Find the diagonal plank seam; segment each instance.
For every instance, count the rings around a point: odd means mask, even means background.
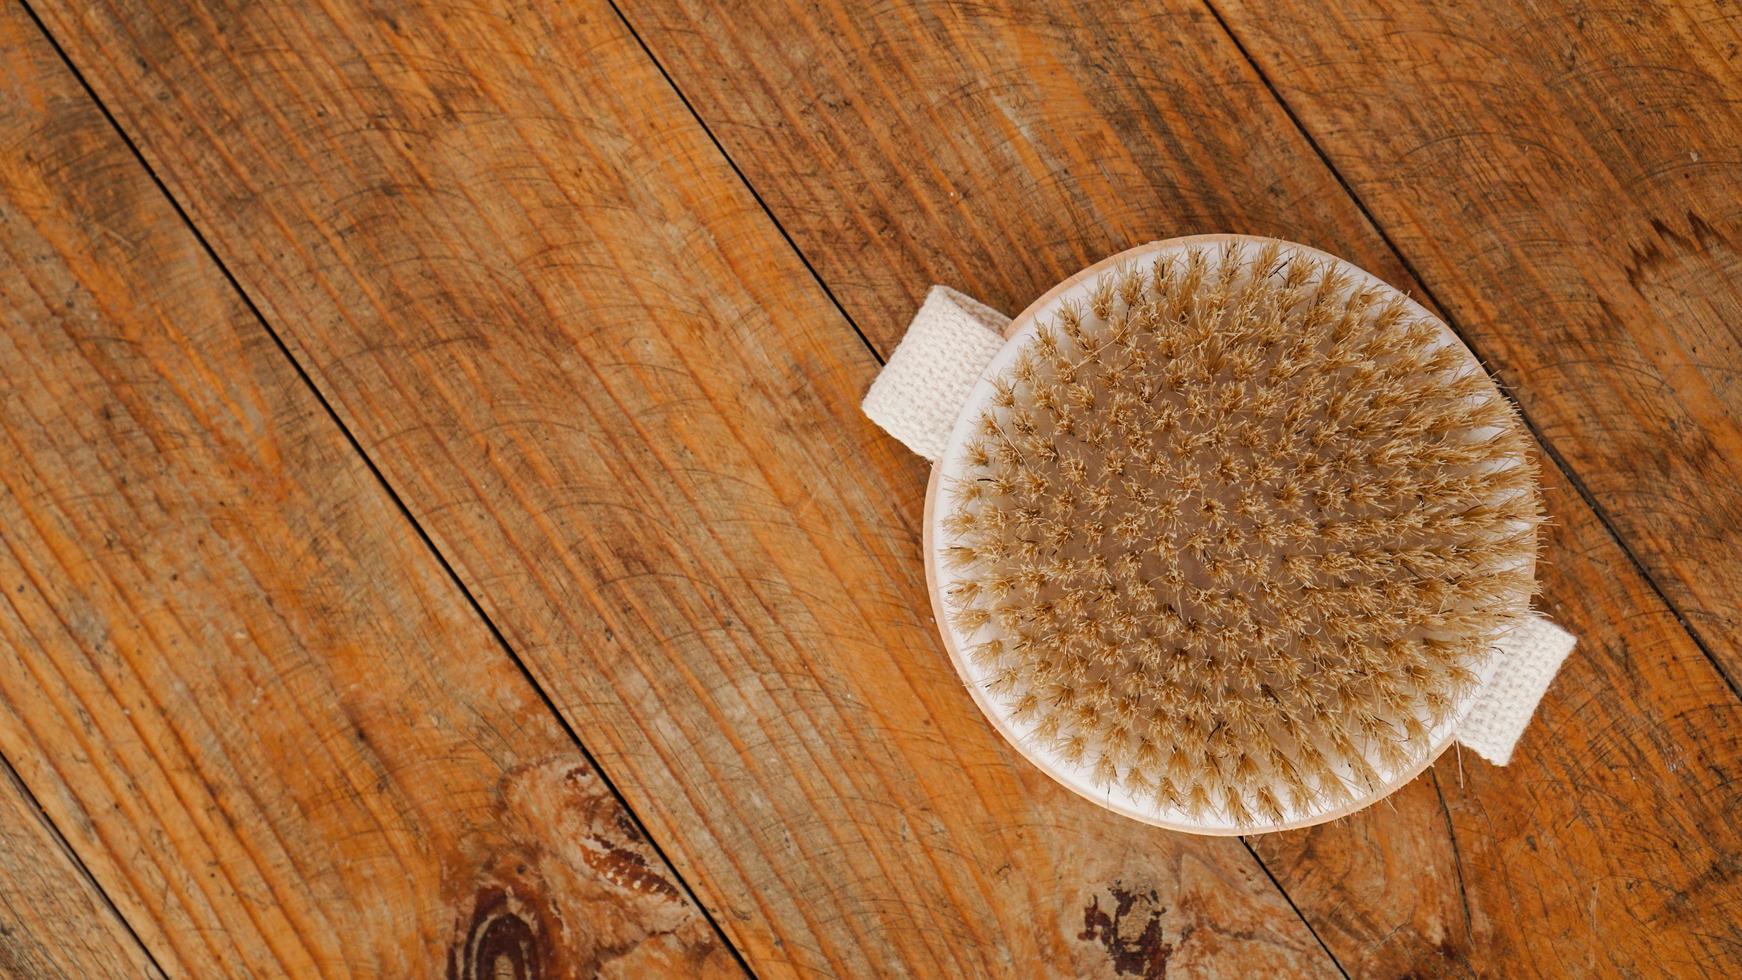
[[[1284,888],[1279,880],[1271,871],[1252,845],[1248,837],[1243,835],[1238,838],[1245,849],[1285,901],[1345,980],[1349,980],[1350,975],[1337,958],[1328,945]]]
[[[615,783],[481,605],[375,463],[280,336],[146,158],[27,0],[18,1],[81,88],[171,208],[293,370],[428,550],[450,582],[458,589],[505,655],[590,766],[648,844],[671,871],[673,877],[747,976],[757,976],[739,949],[670,858]],[[79,870],[97,886],[97,891],[136,940],[139,935],[92,876],[64,836],[51,822],[48,827],[67,849]],[[0,762],[19,784],[34,809],[47,821],[47,815],[6,759]],[[157,964],[148,948],[145,955]]]
[[[90,887],[139,948],[157,977],[168,977],[167,973],[143,939],[88,868],[83,860],[12,764],[4,755],[0,753],[0,774],[19,792],[36,818],[44,827],[73,865],[77,873]]]
[[[669,87],[722,159],[728,166],[823,293],[865,346],[880,367],[886,363],[884,357],[847,311],[828,284],[813,266],[809,258],[799,247],[759,192],[695,108],[688,97],[653,52],[615,0],[605,0],[645,56]]]
[[[1457,843],[1456,830],[1454,822],[1436,771],[1430,770],[1429,774],[1446,827],[1447,839],[1450,846],[1454,864],[1455,880],[1463,913],[1466,940],[1473,949],[1475,944],[1472,920],[1472,913],[1465,878],[1463,855]],[[1461,745],[1456,745],[1455,750],[1461,752]],[[1461,754],[1459,760],[1461,766]]]
[[[886,364],[886,359],[845,308],[756,188],[698,112],[689,98],[646,43],[641,34],[614,0],[606,0],[623,25],[705,135],[812,278],[880,366]],[[1349,974],[1245,836],[1238,838],[1253,860],[1341,975],[1347,979]]]
[[[1273,99],[1389,251],[1395,256],[1421,291],[1428,303],[1481,362],[1488,363],[1482,352],[1426,283],[1415,267],[1347,180],[1212,2],[1203,0],[1205,6]],[[1737,699],[1742,702],[1742,689],[1709,647],[1704,639],[1623,537],[1608,514],[1578,474],[1550,442],[1512,392],[1502,385],[1501,390],[1517,411],[1545,454],[1567,479],[1635,569],[1687,634]]]

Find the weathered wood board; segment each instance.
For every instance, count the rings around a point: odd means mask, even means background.
[[[8,767],[0,770],[0,975],[24,978],[49,977],[107,978],[164,976],[88,877]]]
[[[734,959],[296,372],[23,10],[0,9],[0,439],[0,749],[161,966],[174,976],[319,975],[488,977],[517,963],[552,976],[741,973]],[[31,910],[32,960],[117,976],[90,959],[114,931],[86,896],[60,895],[86,908],[51,927],[52,906]],[[26,876],[0,886],[0,896],[33,886]],[[9,847],[0,866],[18,871]]]

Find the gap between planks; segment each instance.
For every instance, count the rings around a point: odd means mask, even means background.
[[[155,980],[169,976],[155,955],[134,927],[90,871],[84,861],[44,808],[10,760],[0,753],[0,787],[9,786],[15,791],[18,799],[50,837],[56,849],[65,856],[77,877],[101,903],[102,907],[131,940],[145,961],[145,967]]]

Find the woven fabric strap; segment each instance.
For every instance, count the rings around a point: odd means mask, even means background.
[[[1485,684],[1469,714],[1457,729],[1457,741],[1495,765],[1506,765],[1548,687],[1577,641],[1571,634],[1534,612],[1516,627],[1502,635],[1496,642],[1498,661],[1492,678]]]
[[[953,289],[933,285],[903,338],[872,385],[861,406],[867,416],[910,449],[934,463],[942,456],[960,409],[988,364],[1002,347],[1009,318]],[[1575,644],[1575,637],[1535,613],[1497,640],[1498,664],[1457,733],[1457,741],[1496,765],[1506,765],[1555,674]]]
[[[959,411],[982,372],[1003,345],[1002,333],[1010,318],[948,287],[934,284],[888,362],[870,387],[861,408],[869,418],[914,452],[935,463],[942,454]]]

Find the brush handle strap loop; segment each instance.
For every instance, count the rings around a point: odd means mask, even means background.
[[[987,365],[1004,345],[1003,332],[1011,319],[957,291],[941,285],[933,285],[904,336],[873,383],[862,404],[862,410],[874,422],[919,455],[935,463],[943,453],[962,406]]]
[[[1572,634],[1534,613],[1498,640],[1496,655],[1499,659],[1494,675],[1479,692],[1476,703],[1457,730],[1457,741],[1495,765],[1506,765],[1545,692],[1576,641]]]
[[[949,287],[934,285],[863,401],[862,410],[873,421],[917,454],[935,463],[943,453],[961,409],[985,369],[1005,343],[1004,332],[1011,319]],[[1534,613],[1497,642],[1497,670],[1476,696],[1476,702],[1457,731],[1457,741],[1496,765],[1506,765],[1555,674],[1575,643],[1574,636]]]

